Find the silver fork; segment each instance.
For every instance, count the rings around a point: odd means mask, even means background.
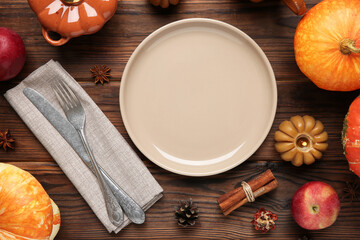
[[[105,201],[108,216],[111,222],[116,226],[120,226],[123,221],[123,211],[113,193],[110,188],[105,181],[98,164],[86,139],[84,132],[85,121],[86,117],[85,112],[79,100],[72,90],[61,80],[57,80],[59,81],[54,81],[52,87],[61,106],[68,120],[74,127],[77,131],[88,154],[90,158],[94,168],[97,179]]]

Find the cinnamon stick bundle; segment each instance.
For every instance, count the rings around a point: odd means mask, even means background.
[[[245,204],[248,200],[244,191],[242,187],[239,187],[219,197],[217,201],[224,215],[228,215],[229,214],[236,209]],[[278,187],[278,183],[270,169],[268,170],[247,182],[251,188],[255,197],[256,198]]]

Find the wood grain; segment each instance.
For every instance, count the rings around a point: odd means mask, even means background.
[[[131,54],[139,43],[154,30],[175,20],[194,17],[214,18],[231,24],[242,30],[255,40],[264,51],[270,61],[275,73],[278,89],[278,107],[276,117],[270,133],[258,151],[245,163],[225,173],[214,176],[201,178],[185,177],[168,172],[158,167],[136,150],[139,155],[156,179],[164,189],[164,197],[147,212],[147,220],[144,225],[138,226],[132,224],[116,235],[108,233],[68,179],[46,151],[1,95],[0,100],[0,130],[10,129],[16,141],[16,151],[0,152],[0,161],[13,164],[31,172],[40,182],[59,206],[62,214],[62,226],[57,239],[146,239],[192,238],[213,239],[298,239],[305,234],[312,239],[359,239],[360,203],[359,199],[350,204],[349,199],[341,199],[341,212],[335,224],[329,228],[319,231],[306,231],[297,226],[291,217],[290,204],[294,192],[304,183],[315,180],[327,182],[333,186],[341,197],[345,182],[356,178],[348,169],[347,161],[343,155],[340,133],[343,119],[352,100],[357,96],[359,92],[340,93],[321,90],[311,83],[299,70],[294,59],[293,46],[293,37],[299,18],[283,5],[281,1],[269,0],[256,4],[246,0],[183,0],[178,6],[163,10],[152,6],[145,0],[122,0],[113,19],[97,34],[73,39],[63,47],[52,47],[45,42],[41,35],[41,27],[25,0],[0,1],[0,26],[10,27],[19,33],[24,40],[27,52],[27,62],[22,72],[13,80],[0,83],[0,94],[17,84],[34,70],[51,59],[59,61],[79,82],[134,149],[136,149],[126,131],[119,112],[119,88],[124,67]],[[310,166],[294,167],[288,163],[281,161],[274,149],[274,134],[280,122],[293,116],[310,114],[323,122],[329,135],[329,148],[324,155],[323,159]],[[261,197],[254,203],[246,204],[228,216],[223,216],[216,202],[217,197],[230,190],[239,186],[242,180],[246,180],[268,169],[272,169],[279,182],[278,189]],[[187,199],[191,198],[198,204],[200,211],[200,220],[194,227],[183,229],[176,225],[173,212],[178,200]],[[273,233],[261,234],[254,231],[250,222],[253,215],[259,207],[264,207],[278,214],[277,229]],[[106,64],[112,68],[112,80],[110,84],[94,85],[90,77],[89,68],[95,64]],[[319,0],[308,0],[307,4],[308,8],[316,4]]]

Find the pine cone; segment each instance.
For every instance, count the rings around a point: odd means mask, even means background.
[[[178,223],[179,225],[184,227],[191,226],[195,225],[195,223],[198,218],[198,211],[199,213],[197,206],[194,204],[193,203],[191,198],[189,201],[180,201],[180,204],[178,210],[175,211],[175,217],[178,221]]]
[[[175,5],[177,5],[178,4],[180,0],[150,0],[150,3],[154,5],[155,6],[161,6],[163,8],[168,8],[170,4]]]
[[[255,227],[255,229],[261,231],[265,233],[266,232],[270,230],[275,230],[276,228],[275,222],[277,219],[277,215],[271,212],[264,209],[265,208],[260,208],[255,214],[252,223]]]

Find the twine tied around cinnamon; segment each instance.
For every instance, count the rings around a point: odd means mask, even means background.
[[[255,197],[253,192],[250,186],[247,182],[243,181],[242,180],[241,185],[245,193],[246,197],[249,203],[250,202],[255,202]]]

